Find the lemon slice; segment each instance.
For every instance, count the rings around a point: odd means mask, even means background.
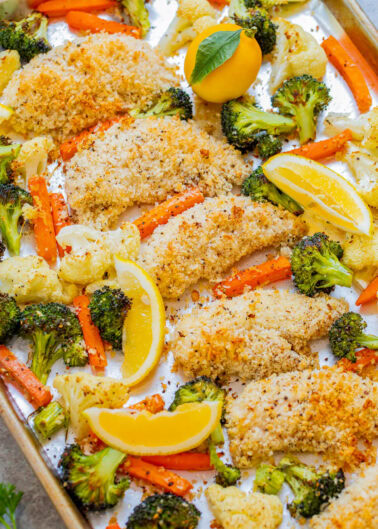
[[[306,209],[328,221],[344,231],[369,235],[372,230],[372,215],[369,208],[358,194],[354,186],[341,176],[322,164],[301,156],[283,153],[272,157],[263,165],[263,170],[266,177]]]
[[[11,117],[14,112],[14,111],[11,107],[1,104],[0,105],[0,123],[7,120]]]
[[[158,362],[163,348],[165,331],[165,312],[162,297],[152,278],[135,262],[115,256],[115,265],[119,284],[126,295],[132,299],[132,305],[124,321],[123,336],[123,345],[124,361],[122,367],[123,382],[131,386],[137,384],[149,374]]]
[[[83,414],[87,419],[93,432],[104,442],[110,446],[133,455],[167,455],[189,450],[199,445],[210,435],[217,425],[221,417],[222,407],[221,403],[217,401],[211,402],[181,404],[174,412],[164,411],[154,414],[144,411],[140,412],[124,409],[89,408]]]

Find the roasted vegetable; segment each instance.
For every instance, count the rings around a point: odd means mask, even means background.
[[[56,401],[50,403],[45,407],[39,410],[38,411],[34,418],[34,427],[37,432],[43,439],[47,439],[62,428],[67,426],[68,423],[67,416],[62,406]]]
[[[360,314],[352,312],[349,312],[344,314],[334,322],[329,332],[329,338],[332,351],[335,356],[339,358],[346,358],[352,362],[356,362],[356,350],[360,347],[364,347],[375,350],[378,350],[378,336],[365,334],[364,331],[367,326]]]
[[[19,327],[20,314],[21,312],[14,298],[5,293],[0,292],[0,344],[3,344],[14,335],[17,331]]]
[[[23,207],[27,204],[32,205],[33,201],[31,195],[23,189],[12,184],[0,184],[0,230],[2,235],[3,241],[6,245],[11,255],[18,255],[20,251],[20,244],[22,232],[19,228],[19,224],[23,213]]]
[[[185,91],[180,88],[171,87],[161,95],[146,108],[142,109],[136,108],[131,111],[130,115],[136,118],[145,118],[153,116],[155,117],[172,116],[178,116],[183,120],[187,120],[193,118],[193,106],[189,96]]]
[[[47,39],[47,33],[48,19],[40,13],[34,12],[25,18],[17,22],[13,21],[9,22],[5,20],[0,20],[0,45],[5,49],[10,49],[18,51],[21,59],[28,62],[35,56],[41,53],[47,53],[51,48]]]

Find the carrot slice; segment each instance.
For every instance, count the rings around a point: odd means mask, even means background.
[[[362,305],[368,303],[372,301],[377,300],[378,288],[378,275],[376,278],[371,281],[371,282],[366,288],[360,295],[356,302],[356,305]]]
[[[313,160],[318,160],[335,155],[339,151],[343,148],[346,142],[351,141],[353,137],[351,132],[348,128],[340,133],[333,137],[328,139],[316,142],[309,143],[299,148],[293,149],[287,153],[303,156],[309,158]]]
[[[209,454],[203,453],[185,452],[179,454],[163,456],[143,456],[140,458],[144,461],[155,465],[162,466],[168,469],[177,470],[186,470],[191,471],[196,470],[201,471],[214,469],[211,463]]]
[[[378,351],[369,349],[367,347],[356,352],[356,362],[352,362],[348,359],[344,358],[337,363],[342,366],[344,370],[349,371],[357,372],[370,365],[373,366],[378,364]]]
[[[85,342],[89,358],[89,362],[93,371],[102,370],[107,366],[107,360],[103,343],[98,328],[93,324],[88,306],[90,301],[88,296],[82,295],[74,298],[73,303],[82,329]]]
[[[189,481],[174,473],[161,467],[149,463],[137,457],[128,456],[127,460],[123,463],[118,471],[127,473],[131,476],[137,478],[142,479],[156,486],[160,487],[167,492],[171,492],[179,496],[184,496],[194,487]]]
[[[50,200],[53,220],[55,235],[57,235],[63,227],[68,226],[71,224],[68,208],[62,193],[49,193]],[[65,250],[57,243],[58,250],[60,257],[63,257],[65,253],[69,253],[71,249],[68,246]]]
[[[49,0],[39,4],[37,7],[38,11],[50,17],[58,17],[65,16],[70,11],[76,10],[83,11],[99,11],[108,9],[117,6],[117,2],[112,0]]]
[[[11,383],[15,384],[17,388],[21,390],[32,404],[37,408],[47,405],[52,400],[52,396],[48,387],[44,386],[31,370],[24,364],[18,360],[16,356],[3,345],[0,345],[0,374]]]
[[[227,297],[233,297],[242,294],[246,286],[253,288],[263,285],[289,278],[291,275],[291,268],[289,259],[283,256],[269,260],[261,264],[242,271],[216,284],[213,290],[214,296],[218,298],[225,294]]]
[[[194,187],[189,189],[184,192],[169,199],[150,210],[134,221],[140,232],[141,238],[145,238],[155,230],[157,226],[162,225],[167,223],[170,217],[175,216],[194,206],[194,205],[204,201],[204,196],[199,188]]]
[[[334,65],[343,77],[351,90],[361,113],[367,112],[371,108],[372,100],[368,86],[360,69],[349,54],[337,40],[332,35],[323,41],[321,45],[326,53],[330,62]]]
[[[90,31],[92,33],[96,33],[104,31],[110,34],[124,33],[137,38],[141,38],[141,32],[140,28],[113,21],[105,20],[95,15],[81,11],[69,11],[66,16],[66,23],[74,30]]]
[[[34,231],[38,255],[42,257],[51,264],[56,263],[57,253],[57,246],[51,209],[50,199],[45,178],[41,176],[34,176],[28,179],[29,190],[32,196],[34,205],[37,211],[37,215],[33,220]]]
[[[165,404],[160,394],[156,394],[146,397],[145,399],[128,407],[131,409],[141,411],[146,410],[154,414],[164,410]]]

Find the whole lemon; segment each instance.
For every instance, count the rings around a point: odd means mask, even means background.
[[[207,75],[203,80],[193,85],[192,88],[195,93],[206,101],[217,103],[221,103],[241,96],[245,93],[256,78],[262,62],[262,52],[256,40],[247,36],[243,30],[240,36],[240,42],[234,54],[220,66]],[[185,58],[184,69],[186,79],[190,83],[190,78],[195,65],[197,52],[201,42],[209,36],[220,31],[233,31],[243,29],[238,26],[230,23],[231,24],[219,24],[208,28],[198,35],[190,44]]]

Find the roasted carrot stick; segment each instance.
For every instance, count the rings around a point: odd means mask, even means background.
[[[108,9],[117,6],[117,2],[112,0],[49,0],[38,4],[37,10],[50,17],[58,17],[65,16],[70,11],[76,10],[83,11],[99,11]]]
[[[201,471],[214,469],[210,461],[210,455],[205,453],[184,452],[179,454],[163,456],[142,456],[141,459],[146,462],[172,470],[196,470]]]
[[[345,143],[352,140],[352,135],[351,130],[347,129],[333,137],[328,139],[316,142],[309,143],[299,148],[293,149],[287,152],[293,154],[303,156],[309,158],[313,160],[318,160],[335,155],[339,151],[344,147]]]
[[[373,366],[378,364],[378,351],[369,349],[367,347],[356,352],[356,358],[357,358],[356,362],[352,362],[348,359],[344,358],[337,363],[342,366],[344,370],[357,372],[362,370],[364,368],[369,366]]]
[[[351,90],[361,113],[367,112],[371,108],[372,100],[368,86],[361,71],[350,55],[334,37],[331,36],[324,40],[321,45],[326,53],[330,62],[334,65],[343,77]]]
[[[34,9],[39,5],[45,1],[46,0],[28,0],[28,6],[33,9]]]
[[[145,238],[155,230],[157,226],[167,223],[170,217],[175,216],[192,207],[196,204],[200,203],[204,201],[204,196],[199,188],[191,188],[186,191],[169,199],[150,210],[134,221],[140,232],[141,238]]]
[[[16,358],[16,356],[3,345],[0,345],[0,374],[14,384],[21,390],[32,404],[37,408],[47,405],[52,400],[52,396],[48,387],[44,386],[30,369]]]
[[[378,287],[378,275],[376,278],[371,281],[371,282],[366,288],[360,295],[356,302],[356,305],[362,305],[368,303],[372,301],[377,301]]]
[[[71,224],[68,208],[62,193],[49,193],[50,200],[53,220],[55,235],[57,235],[63,227],[68,226]],[[66,252],[69,253],[71,249],[66,246],[65,250],[57,243],[58,250],[60,257],[63,257]]]
[[[160,394],[155,394],[147,397],[145,399],[130,406],[129,405],[129,409],[141,411],[146,410],[153,414],[164,410],[165,404]]]
[[[233,297],[242,294],[246,286],[254,288],[260,285],[265,285],[277,281],[289,278],[291,275],[291,269],[290,262],[284,255],[277,258],[269,260],[261,264],[239,272],[234,275],[215,285],[213,289],[213,293],[215,297],[220,297],[224,294],[229,297]]]
[[[74,30],[90,31],[92,33],[97,33],[103,31],[110,34],[123,33],[137,38],[141,38],[141,32],[140,28],[113,21],[105,20],[95,15],[81,11],[69,11],[66,16],[66,23]]]
[[[91,319],[90,311],[88,307],[90,302],[89,297],[85,295],[75,297],[73,302],[83,333],[89,358],[89,362],[94,372],[99,369],[102,370],[107,364],[107,359],[105,353],[104,346],[98,328],[93,323]]]
[[[137,457],[128,456],[127,460],[123,463],[118,471],[127,473],[133,477],[145,480],[154,485],[160,487],[167,492],[171,492],[179,496],[184,496],[194,487],[189,481],[174,473],[161,467],[148,463]]]
[[[105,528],[108,529],[121,529],[118,523],[116,522],[112,522]]]
[[[37,211],[37,214],[33,221],[34,232],[38,255],[42,257],[51,264],[56,263],[57,251],[57,245],[55,236],[54,227],[49,194],[47,188],[46,180],[41,176],[34,176],[28,179],[29,190],[32,196],[34,205]]]

